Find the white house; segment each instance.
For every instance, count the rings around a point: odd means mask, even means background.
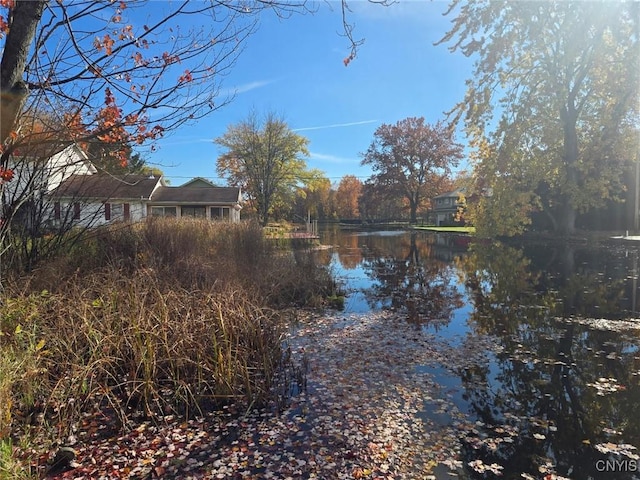
[[[8,168],[14,171],[14,179],[6,186],[8,191],[21,192],[26,189],[44,191],[48,192],[58,187],[60,183],[73,174],[84,175],[89,175],[97,173],[95,166],[90,162],[86,153],[75,144],[68,145],[54,145],[45,149],[42,145],[39,149],[28,149],[21,155],[20,149],[12,155],[8,164]]]
[[[198,177],[178,187],[173,187],[164,185],[153,193],[148,204],[148,215],[207,218],[211,220],[227,220],[235,223],[240,220],[240,212],[242,208],[241,199],[241,189],[236,187],[218,187],[203,178]]]
[[[89,176],[97,173],[97,169],[92,165],[87,156],[77,145],[49,144],[30,148],[26,147],[13,153],[8,162],[7,168],[12,170],[14,175],[12,180],[1,185],[1,202],[2,208],[1,217],[23,222],[26,226],[42,220],[41,214],[48,194],[57,188],[64,181],[73,175]]]
[[[234,222],[239,221],[242,206],[240,189],[233,187],[217,187],[203,178],[196,178],[181,186],[175,187],[168,186],[162,177],[129,174],[125,175],[112,175],[98,172],[85,153],[76,144],[64,145],[44,142],[14,153],[7,167],[14,171],[14,178],[0,186],[2,211],[0,217],[13,219],[28,227],[45,225],[58,227],[64,225],[95,226],[117,221],[138,221],[151,215],[182,217],[200,217],[213,220],[218,219]]]
[[[463,209],[465,205],[464,189],[456,189],[456,190],[444,193],[433,198],[433,211],[435,215],[436,226],[451,225],[455,223],[456,216],[460,209]]]
[[[168,186],[162,177],[129,174],[125,175],[94,174],[89,176],[81,175],[72,175],[63,182],[50,195],[53,205],[52,217],[55,224],[71,222],[76,225],[95,226],[118,221],[138,221],[150,216],[194,217],[235,222],[240,221],[241,199],[241,190],[235,187],[218,187],[203,179],[197,178],[179,187]]]

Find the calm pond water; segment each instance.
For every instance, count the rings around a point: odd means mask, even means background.
[[[476,423],[463,441],[463,456],[469,478],[496,478],[487,466],[495,463],[503,466],[502,478],[640,479],[640,325],[639,244],[614,244],[598,248],[575,245],[507,245],[499,243],[472,243],[468,237],[399,231],[361,232],[328,229],[321,233],[321,242],[334,248],[317,254],[343,281],[348,293],[345,308],[346,312],[365,312],[382,309],[395,310],[418,328],[435,334],[454,349],[467,349],[471,362],[425,367],[449,393],[458,410]],[[456,417],[439,410],[433,400],[426,397],[423,410],[417,414],[440,425],[456,423]],[[544,467],[537,467],[538,476],[528,474],[541,458],[551,459],[559,476],[546,475]],[[436,472],[437,478],[451,478]]]

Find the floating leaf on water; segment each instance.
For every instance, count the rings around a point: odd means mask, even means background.
[[[640,460],[640,456],[633,451],[637,450],[635,446],[628,444],[615,444],[610,442],[595,444],[595,449],[604,454],[612,453],[618,455],[625,456],[633,460]]]
[[[597,390],[596,395],[603,396],[610,393],[614,393],[618,391],[625,390],[626,388],[624,385],[618,384],[616,378],[609,378],[599,377],[596,382],[592,383],[587,383],[587,386],[595,388]]]

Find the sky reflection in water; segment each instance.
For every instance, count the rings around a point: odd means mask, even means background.
[[[637,317],[638,293],[638,246],[632,244],[590,248],[574,245],[511,245],[479,242],[468,247],[454,236],[399,232],[343,232],[332,230],[324,232],[321,241],[334,247],[328,261],[349,292],[345,307],[348,312],[364,313],[383,308],[397,312],[425,332],[434,334],[443,347],[451,349],[451,359],[463,352],[472,361],[463,365],[450,364],[439,367],[420,367],[439,383],[452,405],[449,411],[427,399],[421,417],[435,425],[455,422],[459,411],[478,424],[474,432],[462,432],[467,459],[482,460],[469,471],[472,478],[492,477],[482,466],[494,463],[504,466],[503,478],[528,478],[525,473],[543,457],[559,474],[578,479],[637,479],[640,438],[640,359],[638,355],[640,325],[628,321]],[[544,465],[537,470],[544,477]]]

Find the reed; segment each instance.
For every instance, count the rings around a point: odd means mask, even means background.
[[[294,365],[283,341],[289,306],[318,305],[335,284],[329,275],[301,254],[275,253],[257,225],[248,223],[236,225],[198,221],[163,221],[155,220],[139,224],[114,226],[91,232],[73,248],[39,267],[28,277],[14,276],[6,286],[4,302],[0,303],[0,439],[6,445],[33,424],[37,435],[60,436],[85,413],[97,410],[111,413],[125,429],[140,415],[156,419],[166,414],[199,415],[230,402],[247,406],[282,404],[282,396],[291,392],[291,387],[282,388],[281,381],[303,383],[302,371]]]

